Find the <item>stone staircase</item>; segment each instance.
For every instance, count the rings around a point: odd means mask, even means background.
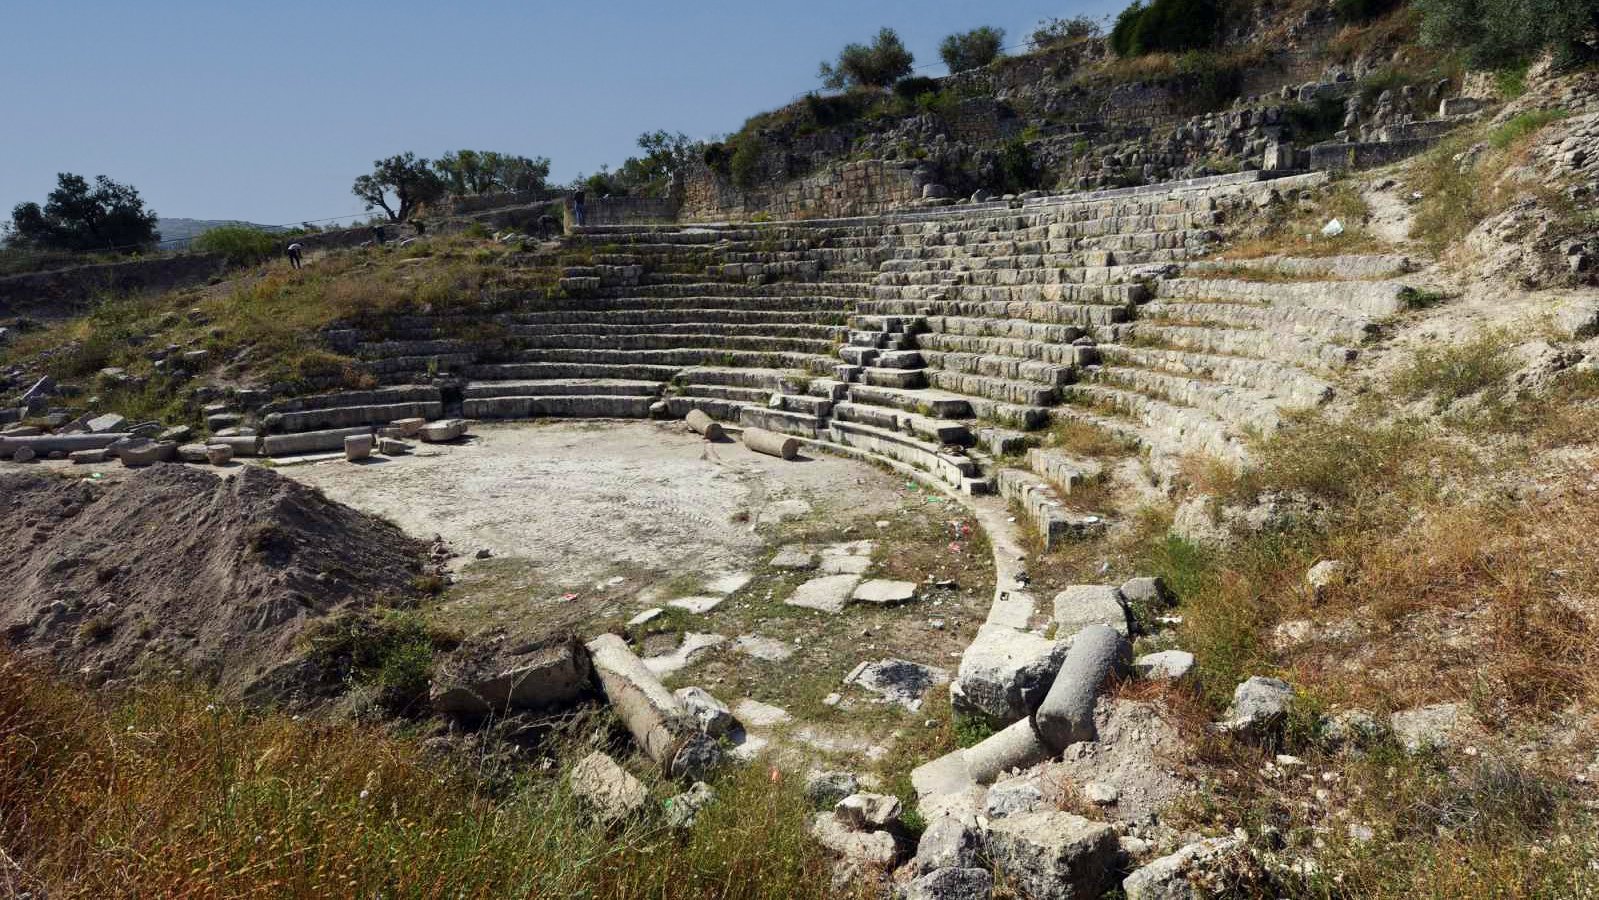
[[[1267,182],[1232,176],[1196,182],[856,219],[734,225],[579,228],[562,249],[586,261],[563,269],[558,298],[530,292],[490,318],[501,339],[494,345],[448,337],[424,317],[396,323],[385,341],[355,342],[354,351],[385,389],[293,401],[264,424],[282,432],[382,423],[395,412],[488,419],[569,416],[621,418],[682,417],[695,408],[723,421],[826,441],[911,465],[971,493],[997,492],[1023,509],[1046,544],[1091,533],[1105,525],[1100,517],[1073,507],[1073,493],[1103,476],[1101,461],[1076,457],[1051,442],[1051,425],[1065,422],[1100,430],[1145,454],[1154,471],[1170,477],[1186,456],[1201,454],[1233,467],[1246,463],[1250,438],[1272,434],[1286,411],[1326,403],[1336,391],[1340,370],[1405,302],[1407,261],[1391,257],[1283,258],[1223,263],[1209,260],[1231,218],[1247,216]]]

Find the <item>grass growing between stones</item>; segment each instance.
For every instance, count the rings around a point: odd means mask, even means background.
[[[1509,370],[1489,346],[1471,346],[1425,354],[1344,418],[1295,418],[1255,448],[1256,467],[1240,477],[1210,479],[1204,485],[1222,522],[1239,521],[1229,545],[1202,547],[1169,534],[1169,513],[1153,509],[1113,543],[1136,570],[1164,576],[1180,598],[1181,621],[1161,642],[1196,653],[1201,672],[1192,704],[1169,699],[1210,781],[1197,799],[1174,820],[1202,830],[1243,825],[1266,852],[1228,875],[1239,893],[1311,897],[1587,897],[1599,889],[1589,778],[1597,743],[1591,711],[1599,700],[1599,509],[1586,456],[1562,456],[1590,439],[1599,418],[1591,378],[1572,373],[1546,398],[1519,396],[1507,385]],[[1281,740],[1265,747],[1214,734],[1204,724],[1220,717],[1237,682],[1251,675],[1280,675],[1299,691],[1299,707]],[[1459,703],[1467,722],[1448,749],[1407,754],[1388,730],[1388,713],[1439,703]],[[1379,726],[1373,737],[1350,743],[1325,730],[1323,715],[1368,709]],[[1407,397],[1453,403],[1450,415],[1424,421],[1395,414]],[[1344,561],[1346,577],[1312,592],[1303,577],[1323,558]],[[1262,528],[1226,517],[1224,510],[1275,509]],[[1293,754],[1298,762],[1276,766],[1273,753]]]
[[[243,711],[186,688],[159,685],[101,698],[61,685],[45,675],[10,661],[3,664],[7,687],[0,700],[0,886],[55,898],[381,896],[385,897],[808,898],[829,896],[828,860],[805,832],[806,804],[793,779],[773,779],[760,765],[729,773],[716,784],[719,796],[687,833],[665,827],[661,803],[676,787],[651,782],[653,800],[644,814],[612,830],[591,822],[564,784],[564,765],[585,752],[589,719],[567,724],[545,749],[553,765],[505,768],[486,750],[446,759],[428,755],[415,740],[368,728]]]

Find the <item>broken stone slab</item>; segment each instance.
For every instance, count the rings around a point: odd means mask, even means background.
[[[794,650],[791,644],[781,641],[751,634],[738,636],[732,645],[734,650],[757,659],[773,662],[780,662],[792,656]]]
[[[974,823],[965,817],[949,815],[935,818],[922,833],[912,865],[913,872],[924,874],[940,869],[978,867],[982,865],[982,844],[981,835]]]
[[[391,432],[391,436],[400,439],[416,438],[427,423],[427,419],[420,417],[409,417],[390,421],[384,431]]]
[[[189,463],[206,463],[208,459],[205,444],[183,444],[178,447],[177,454],[181,461]]]
[[[873,579],[860,584],[854,591],[852,597],[855,601],[881,606],[897,605],[915,600],[917,595],[917,586],[914,582],[879,579]]]
[[[735,593],[747,585],[753,578],[753,574],[748,572],[726,572],[711,579],[704,584],[703,589],[710,593],[726,595]]]
[[[712,611],[727,598],[719,596],[697,596],[676,599],[669,601],[668,605],[675,608],[682,609],[693,614],[704,614]]]
[[[671,827],[681,829],[691,828],[696,820],[698,813],[715,799],[715,791],[705,782],[697,781],[686,791],[669,798],[665,803],[667,824]]]
[[[355,435],[344,438],[343,449],[346,460],[352,462],[364,461],[370,458],[375,443],[373,435],[369,434]]]
[[[789,605],[830,613],[841,613],[848,603],[856,586],[861,579],[859,575],[842,574],[838,575],[826,575],[811,579],[799,585],[785,603]]]
[[[838,801],[834,806],[834,816],[841,824],[853,831],[874,831],[894,828],[898,825],[903,811],[900,799],[889,795],[862,792],[852,794]]]
[[[343,452],[345,439],[352,436],[371,435],[370,426],[356,427],[267,436],[261,439],[262,454],[273,457],[332,451]]]
[[[905,887],[902,894],[903,900],[987,900],[991,897],[994,886],[992,874],[984,868],[974,867],[955,868],[951,867],[932,870],[911,880]]]
[[[823,556],[817,569],[824,574],[841,574],[862,575],[872,566],[872,559],[867,556]]]
[[[170,441],[182,444],[190,439],[194,430],[188,426],[184,425],[180,425],[164,429],[156,435],[157,439],[163,441]]]
[[[727,638],[718,634],[702,634],[689,632],[684,634],[682,642],[677,649],[668,654],[646,658],[642,661],[646,668],[658,677],[667,675],[685,668],[700,654],[725,642]]]
[[[1109,626],[1123,635],[1131,634],[1131,619],[1119,588],[1112,585],[1073,585],[1055,595],[1053,603],[1053,618],[1059,635],[1075,634],[1083,628],[1097,624]]]
[[[1190,675],[1196,667],[1196,659],[1192,653],[1175,649],[1143,655],[1137,658],[1134,663],[1134,670],[1141,677],[1151,679],[1163,679],[1180,680]]]
[[[708,692],[698,687],[691,686],[676,690],[674,694],[702,733],[712,737],[718,737],[731,731],[736,724],[731,710],[724,704]]]
[[[714,420],[701,409],[691,409],[685,417],[685,422],[691,430],[711,441],[722,441],[725,437],[725,433],[722,425]]]
[[[207,462],[214,466],[222,466],[228,464],[233,458],[235,451],[233,445],[227,444],[209,443],[205,448]]]
[[[845,678],[844,685],[853,684],[913,711],[920,708],[923,696],[929,688],[949,682],[949,674],[946,670],[896,658],[887,658],[874,663],[861,663]]]
[[[754,427],[744,428],[742,439],[745,446],[752,451],[781,458],[785,460],[794,460],[798,455],[799,443],[797,438]]]
[[[1122,890],[1127,900],[1197,900],[1204,895],[1192,885],[1188,875],[1241,847],[1244,840],[1235,836],[1206,839],[1189,844],[1172,854],[1154,860],[1135,870],[1122,881]]]
[[[570,703],[581,697],[589,687],[591,670],[588,652],[574,639],[563,639],[500,658],[487,665],[474,666],[471,672],[451,672],[447,663],[435,678],[430,690],[430,703],[437,712],[476,717],[502,712],[546,709]]]
[[[587,644],[593,669],[607,698],[641,749],[665,770],[669,770],[694,729],[687,711],[679,699],[660,682],[619,636],[605,633]]]
[[[807,778],[804,790],[806,798],[814,805],[832,807],[845,798],[858,792],[859,788],[858,780],[852,773],[839,771],[814,773]]]
[[[208,441],[208,446],[229,446],[234,457],[251,457],[260,455],[260,439],[252,435],[239,435],[233,436],[213,435]]]
[[[1116,832],[1110,825],[1065,812],[1037,811],[990,821],[985,836],[985,845],[991,860],[1023,895],[1038,900],[1073,900],[1100,896],[1110,884],[1119,852]]]
[[[962,655],[956,676],[950,687],[952,706],[958,714],[979,719],[997,727],[1028,717],[1042,701],[1057,673],[1069,647],[1066,641],[1054,641],[1032,633],[994,624],[983,624]]]
[[[637,627],[648,623],[664,613],[664,609],[658,607],[654,607],[642,611],[627,622],[628,627]]]
[[[899,842],[895,836],[887,831],[871,831],[863,832],[850,830],[829,811],[815,814],[812,820],[811,834],[823,847],[847,860],[858,864],[885,869],[892,867],[900,858],[901,852]]]
[[[456,440],[468,434],[470,426],[470,421],[462,419],[444,419],[423,425],[419,431],[419,437],[423,442],[432,443],[442,443]]]
[[[120,459],[124,467],[132,468],[148,466],[158,462],[172,461],[176,459],[177,445],[167,442],[159,442],[144,438],[129,438],[112,445],[110,451]]]
[[[604,753],[596,751],[577,763],[569,773],[569,783],[573,792],[600,821],[612,825],[641,810],[648,800],[648,790],[643,784]]]
[[[1112,674],[1124,670],[1131,659],[1131,648],[1123,634],[1104,624],[1093,624],[1077,632],[1052,686],[1031,719],[1042,740],[1057,752],[1076,742],[1094,740],[1094,705],[1103,685]]]
[[[414,449],[414,445],[398,439],[387,437],[381,437],[378,441],[378,452],[386,456],[396,456],[408,454]]]
[[[90,449],[68,452],[68,458],[74,465],[87,465],[102,464],[106,461],[107,453],[106,449]]]
[[[1237,685],[1226,719],[1221,725],[1222,729],[1261,739],[1280,728],[1293,704],[1294,694],[1292,686],[1282,679],[1254,676]]]
[[[989,790],[985,802],[985,813],[988,819],[997,819],[1035,811],[1045,805],[1042,791],[1031,777],[1020,776],[996,782]]]
[[[27,447],[39,456],[46,456],[53,452],[60,451],[70,453],[80,450],[105,449],[118,442],[130,438],[127,433],[106,433],[100,434],[40,435],[36,436],[10,436],[0,435],[0,457],[8,458],[23,447]]]
[[[90,420],[85,424],[90,432],[96,434],[108,433],[121,431],[126,421],[125,417],[114,413],[102,414]]]
[[[771,559],[768,564],[774,568],[793,570],[804,570],[816,568],[816,554],[814,550],[801,545],[792,544],[783,546]]]

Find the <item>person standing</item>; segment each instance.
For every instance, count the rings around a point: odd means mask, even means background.
[[[572,197],[574,225],[580,227],[584,225],[585,213],[585,191],[575,191]]]
[[[287,246],[287,256],[293,269],[298,270],[302,268],[302,254],[303,248],[301,244],[297,242],[293,242]]]

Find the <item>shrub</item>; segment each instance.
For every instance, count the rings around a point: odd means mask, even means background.
[[[860,88],[886,88],[912,71],[914,58],[893,29],[884,27],[880,30],[872,44],[849,44],[840,53],[836,63],[823,62],[819,69],[819,77],[827,87],[835,89]]]
[[[1035,187],[1039,176],[1036,164],[1026,143],[1018,138],[1007,142],[1000,150],[999,167],[1000,188],[1002,192],[1021,192]]]
[[[276,255],[280,247],[280,238],[274,234],[258,229],[241,226],[224,226],[205,231],[193,240],[192,248],[200,252],[225,254],[229,265],[244,266],[262,262]]]
[[[909,102],[917,102],[924,94],[937,94],[940,90],[940,81],[935,78],[918,76],[904,78],[893,85],[893,92],[897,98]]]
[[[1544,50],[1554,50],[1558,64],[1570,63],[1591,55],[1583,41],[1599,24],[1599,3],[1594,0],[1416,0],[1414,5],[1421,15],[1421,40],[1430,46],[1461,52],[1472,67],[1505,68],[1524,64]]]
[[[427,695],[435,644],[449,644],[448,639],[434,635],[417,616],[390,610],[383,614],[346,616],[319,626],[311,636],[312,661],[326,676],[342,681],[371,684],[377,688],[379,704],[394,714],[410,711]]]
[[[1220,24],[1221,12],[1216,0],[1153,0],[1147,6],[1140,0],[1136,0],[1118,16],[1109,40],[1110,47],[1118,56],[1131,57],[1153,52],[1181,52],[1209,47],[1213,44]]]
[[[940,46],[940,56],[951,73],[955,73],[987,66],[1000,56],[1004,41],[1005,30],[987,26],[983,26],[967,32],[952,34],[945,37]]]
[[[748,137],[739,142],[730,156],[728,165],[730,177],[734,184],[741,188],[748,189],[754,187],[758,182],[762,174],[761,155],[761,144],[756,140]]]
[[[1304,144],[1311,144],[1326,140],[1342,127],[1344,116],[1344,102],[1340,98],[1322,97],[1311,103],[1296,103],[1283,108],[1284,120],[1294,140]]]
[[[1101,32],[1100,24],[1095,20],[1083,14],[1069,19],[1054,17],[1040,21],[1029,37],[1028,44],[1032,50],[1037,51],[1075,40],[1081,40],[1098,36]]]

